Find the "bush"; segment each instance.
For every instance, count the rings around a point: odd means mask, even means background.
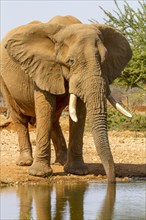
[[[118,85],[126,85],[129,87],[138,87],[145,90],[144,86],[146,82],[146,25],[145,27],[146,19],[146,3],[144,0],[138,1],[139,3],[139,7],[135,12],[125,0],[124,5],[124,12],[122,12],[118,5],[118,1],[114,0],[117,9],[112,13],[104,10],[104,8],[100,7],[100,9],[104,12],[106,16],[105,23],[111,25],[125,35],[125,36],[128,40],[131,46],[133,53],[133,54],[132,58],[127,66],[122,73],[121,77],[120,77],[115,81],[117,86]],[[90,22],[99,23],[95,19]]]
[[[112,107],[109,107],[108,105],[107,114],[107,124],[108,130],[113,131],[111,130],[122,131],[127,131],[125,130],[140,132],[145,132],[146,130],[146,115],[142,115],[137,113],[133,111],[133,112],[130,111],[132,115],[132,118],[128,118],[120,113]],[[85,128],[85,131],[91,132],[90,121],[89,123],[89,118],[87,117]]]
[[[132,113],[133,117],[132,118],[128,118],[120,113],[114,109],[110,107],[108,107],[108,115],[107,119],[108,125],[108,130],[126,130],[135,131],[139,131],[143,132],[146,131],[146,116],[144,115],[139,114],[134,112]]]

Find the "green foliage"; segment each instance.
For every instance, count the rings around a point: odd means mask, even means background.
[[[133,111],[133,112],[130,111],[131,115],[132,113],[132,118],[128,118],[120,113],[112,107],[109,107],[108,105],[107,112],[107,124],[108,130],[113,131],[111,130],[122,131],[127,131],[127,130],[131,131],[142,132],[146,132],[146,115],[144,114],[140,114]],[[91,127],[88,116],[87,118],[85,127],[85,131],[87,132],[91,132]]]
[[[139,1],[139,8],[135,11],[134,11],[125,0],[124,5],[124,12],[120,9],[118,5],[118,1],[114,0],[117,10],[112,13],[106,11],[101,7],[100,6],[101,9],[105,14],[107,18],[108,19],[104,19],[106,24],[108,24],[112,26],[118,30],[123,33],[128,40],[131,46],[133,52],[133,56],[131,60],[127,66],[124,70],[121,76],[121,77],[116,80],[116,85],[118,81],[118,83],[123,85],[127,85],[131,87],[136,87],[143,88],[143,84],[145,84],[146,82],[146,4],[145,0]],[[95,23],[95,20],[91,21]]]
[[[114,109],[110,107],[108,107],[108,115],[107,119],[108,125],[108,130],[122,130],[139,131],[146,131],[146,116],[144,115],[134,113],[134,112],[132,113],[133,117],[131,118],[127,118],[127,117],[122,115],[122,114],[118,112]]]
[[[126,85],[133,87],[137,87],[141,88],[141,86],[144,90],[144,85],[140,85],[146,83],[146,49],[145,47],[145,51],[141,52],[140,51],[133,48],[133,55],[132,59],[129,63],[128,65],[123,72],[121,77],[120,77],[118,81],[121,82]]]

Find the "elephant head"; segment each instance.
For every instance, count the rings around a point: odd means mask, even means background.
[[[107,131],[107,119],[106,100],[109,96],[109,100],[116,104],[110,95],[110,90],[109,85],[115,78],[119,76],[121,72],[127,64],[131,57],[132,52],[128,43],[124,36],[111,27],[106,25],[92,24],[74,24],[66,26],[63,26],[55,24],[48,24],[41,23],[33,25],[31,24],[21,27],[13,36],[11,36],[6,45],[6,48],[9,54],[14,60],[20,64],[25,73],[29,75],[40,89],[44,90],[56,95],[65,94],[65,81],[69,81],[69,93],[72,94],[70,102],[71,106],[70,109],[71,117],[74,121],[78,121],[73,107],[76,102],[76,97],[78,97],[86,103],[87,111],[92,127],[92,131],[95,144],[109,180],[113,181],[115,176],[114,165],[109,145]]]

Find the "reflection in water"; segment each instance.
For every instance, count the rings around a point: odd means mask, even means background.
[[[97,218],[97,219],[102,220],[108,220],[112,219],[114,204],[115,204],[116,190],[116,185],[114,184],[110,184],[110,182],[107,186],[107,190],[106,195],[104,201],[102,205],[101,211],[98,217]]]
[[[17,215],[17,219],[22,220],[36,219],[39,220],[59,220],[63,219],[78,220],[86,219],[85,214],[86,216],[86,207],[84,207],[84,202],[86,192],[88,192],[89,188],[89,183],[82,183],[84,184],[77,183],[67,184],[59,183],[61,184],[56,184],[49,186],[34,186],[30,185],[20,186],[16,187],[16,193],[19,200],[19,218]],[[111,184],[107,186],[107,191],[102,205],[101,212],[96,218],[101,220],[103,219],[107,219],[106,216],[112,216],[113,209],[115,198],[115,184]],[[90,205],[96,207],[96,204],[90,204],[90,201],[88,201]],[[92,213],[88,219],[92,219]],[[35,212],[33,211],[35,206]],[[98,197],[98,191],[97,194]],[[96,192],[94,195],[95,196]],[[4,211],[3,214],[4,216]]]
[[[31,186],[27,186],[19,187],[17,191],[17,194],[20,199],[20,215],[19,219],[22,220],[27,220],[30,213],[32,202],[33,201],[34,201],[36,212],[36,218],[39,220],[48,220],[52,219],[56,220],[63,219],[83,219],[83,202],[84,194],[87,189],[88,184],[85,184],[81,186],[78,185],[80,184],[55,184],[55,187],[45,186],[37,186],[35,187]]]
[[[33,217],[32,209],[34,203],[34,205],[36,211],[36,215],[38,220],[50,220],[51,218],[51,195],[52,187],[44,186],[30,186],[26,185],[28,186],[19,186],[17,190],[17,196],[19,197],[20,203],[19,220],[29,220],[32,215]],[[35,217],[34,219],[36,219]]]
[[[29,185],[6,188],[1,188],[1,210],[0,219],[7,219],[12,220],[16,219],[23,220],[87,220],[85,219],[94,220],[94,219],[101,220],[116,220],[127,219],[125,220],[134,219],[145,219],[144,215],[142,212],[144,209],[144,191],[145,187],[144,184],[139,185],[125,184],[117,184],[117,186],[114,184],[85,183],[84,183],[57,183],[53,185],[43,186],[35,186]],[[135,197],[136,202],[134,200],[132,208],[129,202],[133,200],[134,197],[134,196],[138,196],[138,198]],[[138,194],[133,194],[131,200],[130,199],[133,191],[135,193],[135,188],[137,193]],[[132,219],[130,216],[132,213],[130,209],[133,210]],[[139,206],[134,205],[138,201]],[[138,212],[138,216],[134,215]],[[136,210],[136,206],[137,206],[138,210]]]

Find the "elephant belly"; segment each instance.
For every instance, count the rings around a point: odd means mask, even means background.
[[[34,105],[34,97],[33,82],[30,77],[23,72],[17,64],[15,64],[15,69],[14,67],[10,69],[9,67],[9,71],[7,71],[3,72],[2,77],[5,83],[7,88],[10,93],[11,98],[13,98],[16,102],[19,107],[20,111],[25,115],[32,116],[34,117],[35,116]]]

